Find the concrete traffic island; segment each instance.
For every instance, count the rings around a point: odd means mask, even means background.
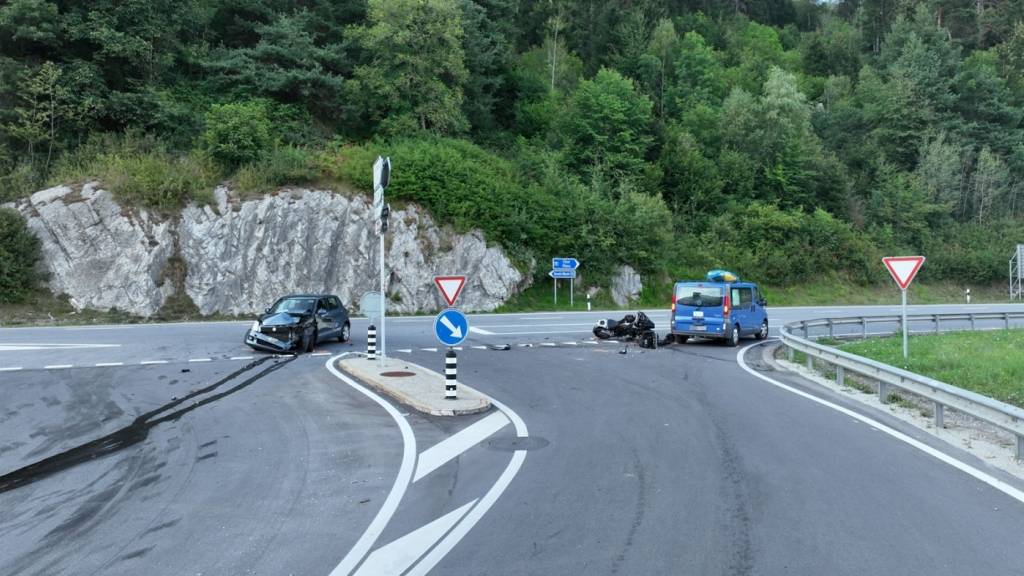
[[[491,401],[480,393],[470,387],[460,383],[457,392],[457,399],[445,399],[445,376],[413,363],[392,358],[387,358],[383,367],[379,366],[379,360],[370,360],[364,357],[343,359],[337,362],[338,368],[350,374],[374,389],[418,411],[437,416],[454,416],[481,413],[491,408]]]

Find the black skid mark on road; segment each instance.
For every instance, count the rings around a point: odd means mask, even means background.
[[[176,399],[138,417],[130,424],[107,435],[26,466],[0,477],[0,493],[18,488],[78,465],[122,450],[146,439],[150,429],[162,423],[176,420],[191,411],[241,390],[267,375],[283,367],[297,357],[293,356],[282,359],[268,356],[249,363],[208,386]],[[193,402],[185,407],[179,407],[196,398],[213,391],[270,360],[276,360],[272,365],[263,369],[228,389]]]

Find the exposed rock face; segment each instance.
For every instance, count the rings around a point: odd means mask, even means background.
[[[45,265],[50,275],[49,287],[55,294],[67,294],[76,308],[89,308],[105,310],[116,308],[144,316],[151,315],[159,309],[172,289],[170,285],[161,280],[168,259],[173,252],[172,224],[155,218],[145,211],[123,211],[108,192],[96,189],[93,184],[86,184],[79,191],[65,186],[40,191],[12,206],[26,217],[29,228],[41,239]]]
[[[626,306],[632,301],[638,298],[642,288],[642,283],[639,275],[631,266],[624,265],[619,267],[611,283],[611,295],[614,302],[620,306]]]
[[[232,206],[226,189],[215,191],[218,207],[186,207],[179,225],[181,253],[187,267],[186,291],[203,313],[220,312],[236,314],[257,312],[288,292],[324,292],[338,294],[346,304],[355,305],[362,294],[379,286],[379,238],[374,235],[370,202],[362,196],[348,198],[325,191],[293,190]],[[423,210],[411,206],[392,212],[386,250],[386,290],[390,298],[389,309],[404,312],[439,309],[444,305],[433,282],[434,275],[467,274],[468,280],[457,305],[467,310],[493,310],[521,288],[524,280],[500,248],[488,247],[479,233],[460,235],[441,230]]]
[[[250,314],[261,310],[288,292],[324,292],[337,294],[352,308],[364,292],[379,288],[379,238],[373,234],[370,202],[360,195],[350,198],[327,191],[293,190],[240,203],[223,187],[216,191],[217,206],[189,206],[174,220],[159,219],[142,210],[123,210],[108,193],[88,183],[78,191],[66,186],[42,191],[13,206],[27,218],[30,229],[40,238],[53,292],[68,295],[77,308],[108,309],[114,307],[143,316],[153,315],[176,289],[162,278],[170,258],[179,253],[187,270],[183,289],[203,313]],[[469,278],[457,305],[468,311],[491,311],[525,286],[526,281],[500,248],[487,246],[480,232],[459,235],[438,227],[422,209],[412,206],[392,212],[386,251],[386,284],[390,311],[409,312],[437,310],[444,305],[432,281],[435,275],[465,274]]]

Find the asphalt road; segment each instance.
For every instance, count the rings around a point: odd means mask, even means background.
[[[631,346],[585,343],[597,318],[622,314],[597,312],[472,316],[472,332],[460,355],[460,380],[497,399],[507,411],[455,419],[422,416],[397,405],[393,413],[325,368],[331,357],[363,349],[366,320],[354,321],[354,344],[330,343],[293,360],[254,353],[240,342],[246,323],[2,329],[0,338],[0,574],[328,574],[352,566],[361,574],[415,573],[448,574],[1024,574],[1024,553],[1017,544],[1024,525],[1024,503],[879,429],[886,425],[1019,489],[1018,482],[908,426],[766,367],[753,340],[745,357],[753,371],[871,417],[877,426],[848,416],[762,380],[739,366],[737,350],[702,341],[647,352]],[[387,322],[390,354],[442,371],[443,360],[432,334],[432,318],[406,317]],[[895,313],[897,307],[773,309],[772,324],[812,317]],[[920,307],[921,312],[960,311],[965,307]],[[970,309],[987,312],[1010,307],[984,304]],[[668,311],[650,311],[663,327]],[[510,343],[507,352],[480,348]]]

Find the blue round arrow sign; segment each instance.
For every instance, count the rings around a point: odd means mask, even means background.
[[[448,346],[456,346],[462,343],[468,335],[469,327],[467,318],[460,310],[453,308],[448,308],[436,316],[434,323],[434,327],[435,335],[441,344]]]

